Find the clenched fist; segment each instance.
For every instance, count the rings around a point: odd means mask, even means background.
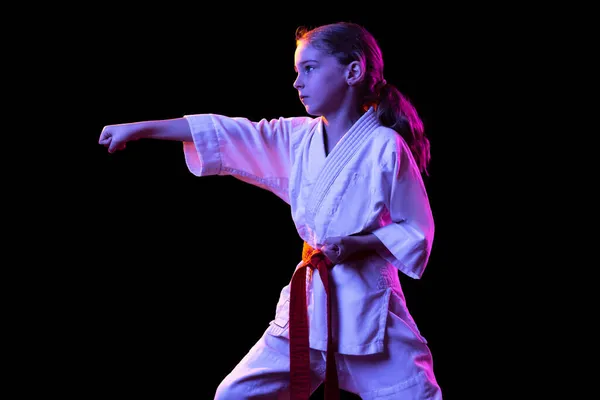
[[[351,236],[347,236],[345,237],[333,237],[326,239],[320,249],[333,264],[338,264],[346,260],[357,251],[360,250],[357,241]]]
[[[127,142],[138,139],[140,132],[140,124],[132,123],[130,124],[108,125],[103,128],[99,140],[99,144],[107,147],[109,153],[113,153],[116,151],[125,149]]]

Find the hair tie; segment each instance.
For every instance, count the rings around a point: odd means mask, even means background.
[[[375,87],[375,92],[378,97],[381,95],[381,92],[383,88],[387,85],[387,81],[384,79],[383,79],[377,83]]]

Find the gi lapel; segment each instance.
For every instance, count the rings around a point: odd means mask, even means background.
[[[310,224],[314,227],[314,219],[328,193],[331,186],[342,170],[352,158],[358,149],[366,143],[367,136],[380,124],[373,108],[370,108],[349,130],[342,138],[325,160],[325,162],[318,176],[308,202],[307,213],[307,218]]]

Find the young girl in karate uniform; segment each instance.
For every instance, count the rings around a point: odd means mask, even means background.
[[[311,393],[324,381],[326,399],[338,398],[340,388],[359,395],[363,399],[395,399],[410,400],[441,399],[442,395],[434,373],[431,353],[407,307],[397,271],[415,279],[421,278],[429,259],[434,235],[434,222],[421,174],[426,173],[430,158],[429,143],[416,110],[397,88],[385,81],[382,53],[374,37],[361,25],[343,22],[298,31],[294,63],[297,75],[293,85],[308,115],[255,121],[216,114],[195,114],[173,119],[137,122],[104,126],[98,141],[111,153],[125,148],[126,143],[141,139],[181,140],[187,167],[196,176],[229,175],[273,193],[290,205],[294,222],[304,247],[288,284],[282,289],[273,319],[262,336],[217,388],[214,399],[308,399]]]

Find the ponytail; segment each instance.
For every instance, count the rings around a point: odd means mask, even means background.
[[[423,123],[414,107],[411,103],[394,85],[384,82],[379,90],[379,102],[376,109],[377,116],[382,124],[398,132],[407,143],[418,166],[420,172],[429,175],[427,168],[430,161],[430,143],[427,137],[425,136]]]

